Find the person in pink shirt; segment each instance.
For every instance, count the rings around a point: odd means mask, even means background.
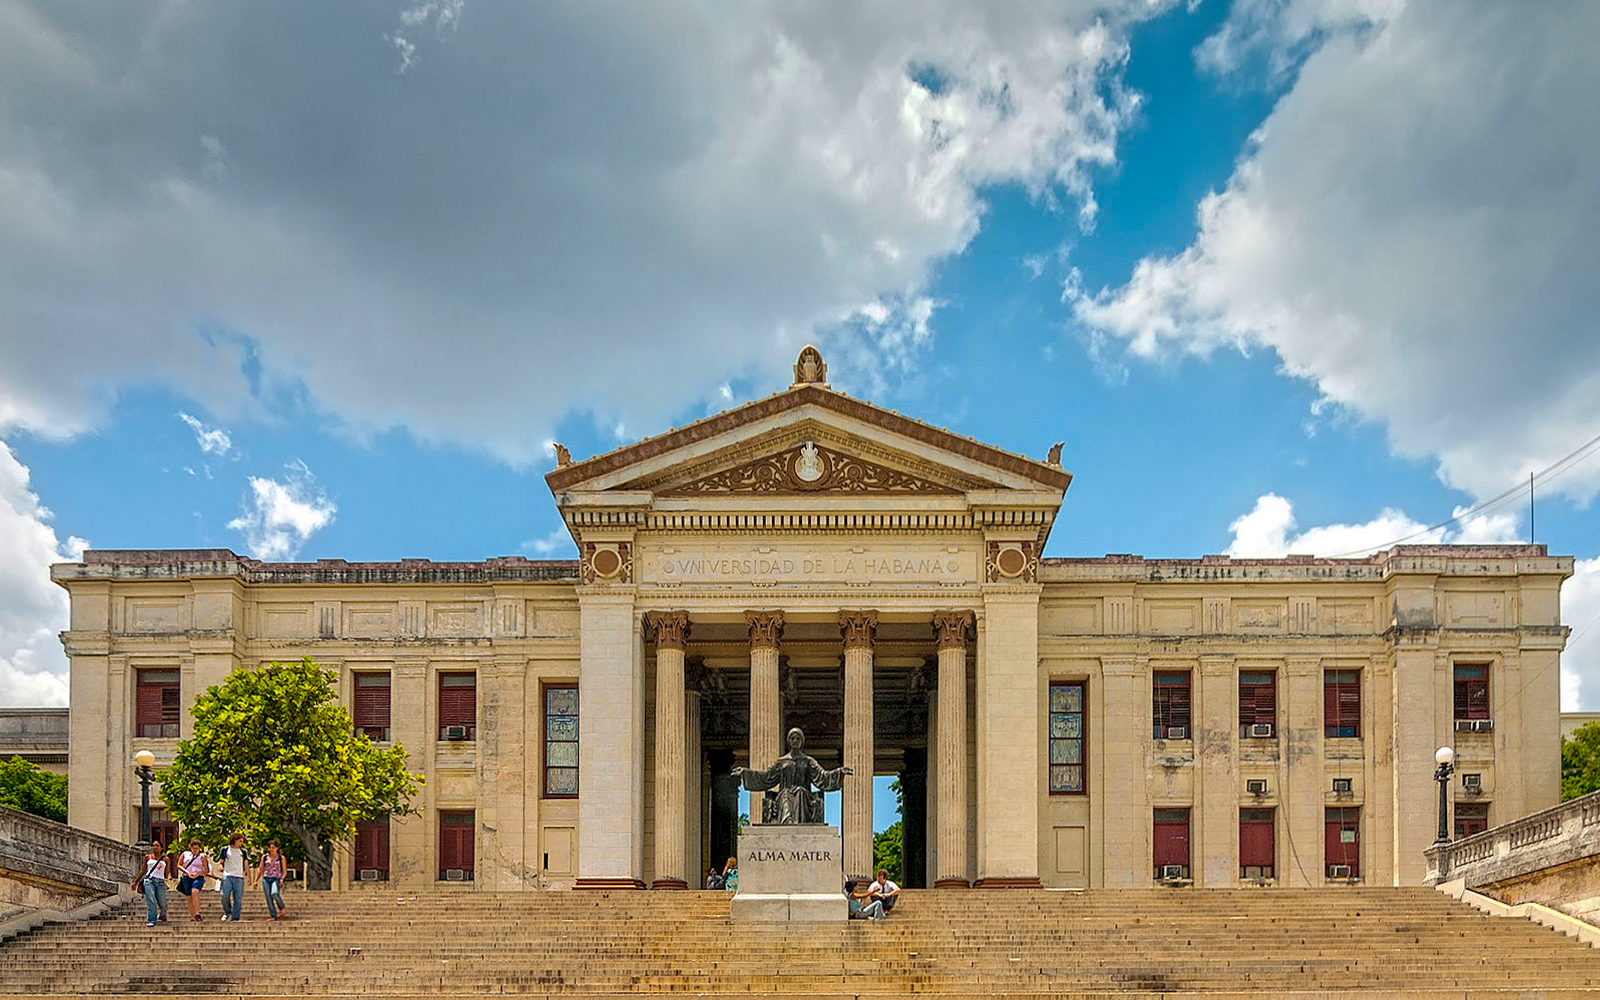
[[[191,839],[187,849],[178,858],[177,868],[179,873],[178,891],[186,897],[188,910],[193,921],[200,921],[200,898],[204,885],[204,878],[209,869],[210,862],[199,841]]]
[[[287,864],[276,840],[270,840],[266,851],[255,871],[256,881],[263,886],[269,915],[267,920],[274,921],[287,917],[287,911],[284,906],[281,889],[283,880],[286,876]]]

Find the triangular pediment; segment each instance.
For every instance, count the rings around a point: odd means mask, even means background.
[[[646,490],[661,498],[737,496],[796,496],[827,494],[930,496],[962,494],[972,490],[1001,488],[1001,484],[840,432],[819,420],[806,420],[796,425],[726,449],[703,459],[664,469],[625,484],[624,489]]]
[[[558,447],[559,465],[545,479],[562,504],[626,504],[840,495],[871,497],[978,497],[990,504],[997,494],[1016,494],[1021,502],[1058,504],[1072,477],[1057,464],[1058,446],[1044,462],[995,448],[832,390],[825,382],[803,380],[827,369],[818,362],[808,369],[796,364],[796,383],[787,390],[578,463]]]

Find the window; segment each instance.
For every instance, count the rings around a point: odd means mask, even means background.
[[[1177,738],[1190,740],[1191,698],[1190,673],[1185,672],[1156,672],[1153,676],[1153,739]],[[1181,735],[1169,735],[1169,730],[1175,728],[1181,730]]]
[[[357,881],[386,881],[389,877],[389,847],[390,827],[387,819],[358,824],[355,845],[355,876]]]
[[[547,798],[561,798],[576,797],[579,791],[578,752],[579,719],[578,712],[578,687],[574,684],[549,684],[543,688],[544,708],[544,775],[543,796]]]
[[[1241,736],[1249,738],[1273,738],[1275,734],[1275,672],[1240,672],[1239,677],[1239,722],[1241,729]]]
[[[136,736],[151,738],[177,738],[180,734],[181,703],[179,671],[175,669],[141,669],[136,671]]]
[[[440,871],[439,878],[445,881],[471,881],[474,877],[475,836],[475,813],[471,811],[442,811],[439,816]]]
[[[1486,831],[1489,827],[1488,818],[1489,803],[1457,803],[1455,807],[1454,822],[1455,838],[1462,838]]]
[[[1359,808],[1344,807],[1325,809],[1325,860],[1328,878],[1358,877],[1360,873],[1359,846]]]
[[[1050,794],[1084,794],[1086,790],[1084,753],[1085,739],[1084,684],[1080,682],[1052,683],[1049,690],[1049,736]]]
[[[1249,808],[1240,810],[1240,855],[1241,877],[1249,879],[1270,879],[1275,877],[1275,810],[1270,808]]]
[[[476,740],[476,675],[472,673],[440,673],[439,678],[438,703],[439,707],[439,740]]]
[[[1459,665],[1454,667],[1454,717],[1459,720],[1481,720],[1490,718],[1488,665],[1483,664]]]
[[[179,838],[179,825],[165,806],[152,804],[150,811],[151,840],[170,847]],[[141,814],[139,807],[135,806],[132,810],[132,828],[134,835],[133,840],[139,839],[144,834],[140,828]]]
[[[1181,867],[1182,873],[1178,877],[1189,878],[1190,854],[1189,838],[1190,824],[1190,810],[1186,808],[1166,808],[1153,810],[1153,848],[1154,874],[1156,878],[1168,877],[1173,866]]]
[[[1355,670],[1325,670],[1324,682],[1325,737],[1338,738],[1354,738],[1360,735],[1361,696],[1360,681],[1360,672]]]
[[[354,675],[353,719],[355,730],[375,741],[390,741],[390,706],[391,674],[385,673],[358,673]]]

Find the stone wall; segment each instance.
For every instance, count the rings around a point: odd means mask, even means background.
[[[99,898],[126,896],[141,859],[138,851],[129,845],[10,808],[0,807],[0,926],[8,925],[32,911],[70,911]]]
[[[1595,792],[1446,845],[1428,848],[1428,885],[1461,878],[1468,888],[1509,904],[1532,902],[1540,903],[1592,922],[1600,921],[1600,792]]]

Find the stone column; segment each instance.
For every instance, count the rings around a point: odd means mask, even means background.
[[[768,767],[785,752],[783,747],[779,674],[779,648],[784,622],[782,611],[746,611],[745,616],[749,632],[751,651],[749,738],[749,767],[759,769]],[[752,795],[750,814],[752,824],[761,822],[760,799]]]
[[[580,683],[578,869],[577,888],[598,890],[643,889],[643,651],[640,621],[635,612],[633,588],[613,587],[591,591],[580,587],[579,679]]]
[[[654,632],[656,648],[655,748],[655,877],[652,889],[685,889],[686,779],[685,760],[685,646],[690,627],[687,612],[647,612],[644,622]]]
[[[878,616],[875,611],[841,611],[839,620],[844,641],[844,764],[854,772],[844,782],[843,795],[842,827],[845,875],[850,878],[864,878],[873,873],[873,781],[875,757],[873,725],[873,647]]]
[[[936,746],[937,750],[937,776],[936,888],[968,887],[967,722],[967,639],[973,628],[974,616],[971,611],[941,611],[934,614],[932,622],[936,637],[938,661]]]

